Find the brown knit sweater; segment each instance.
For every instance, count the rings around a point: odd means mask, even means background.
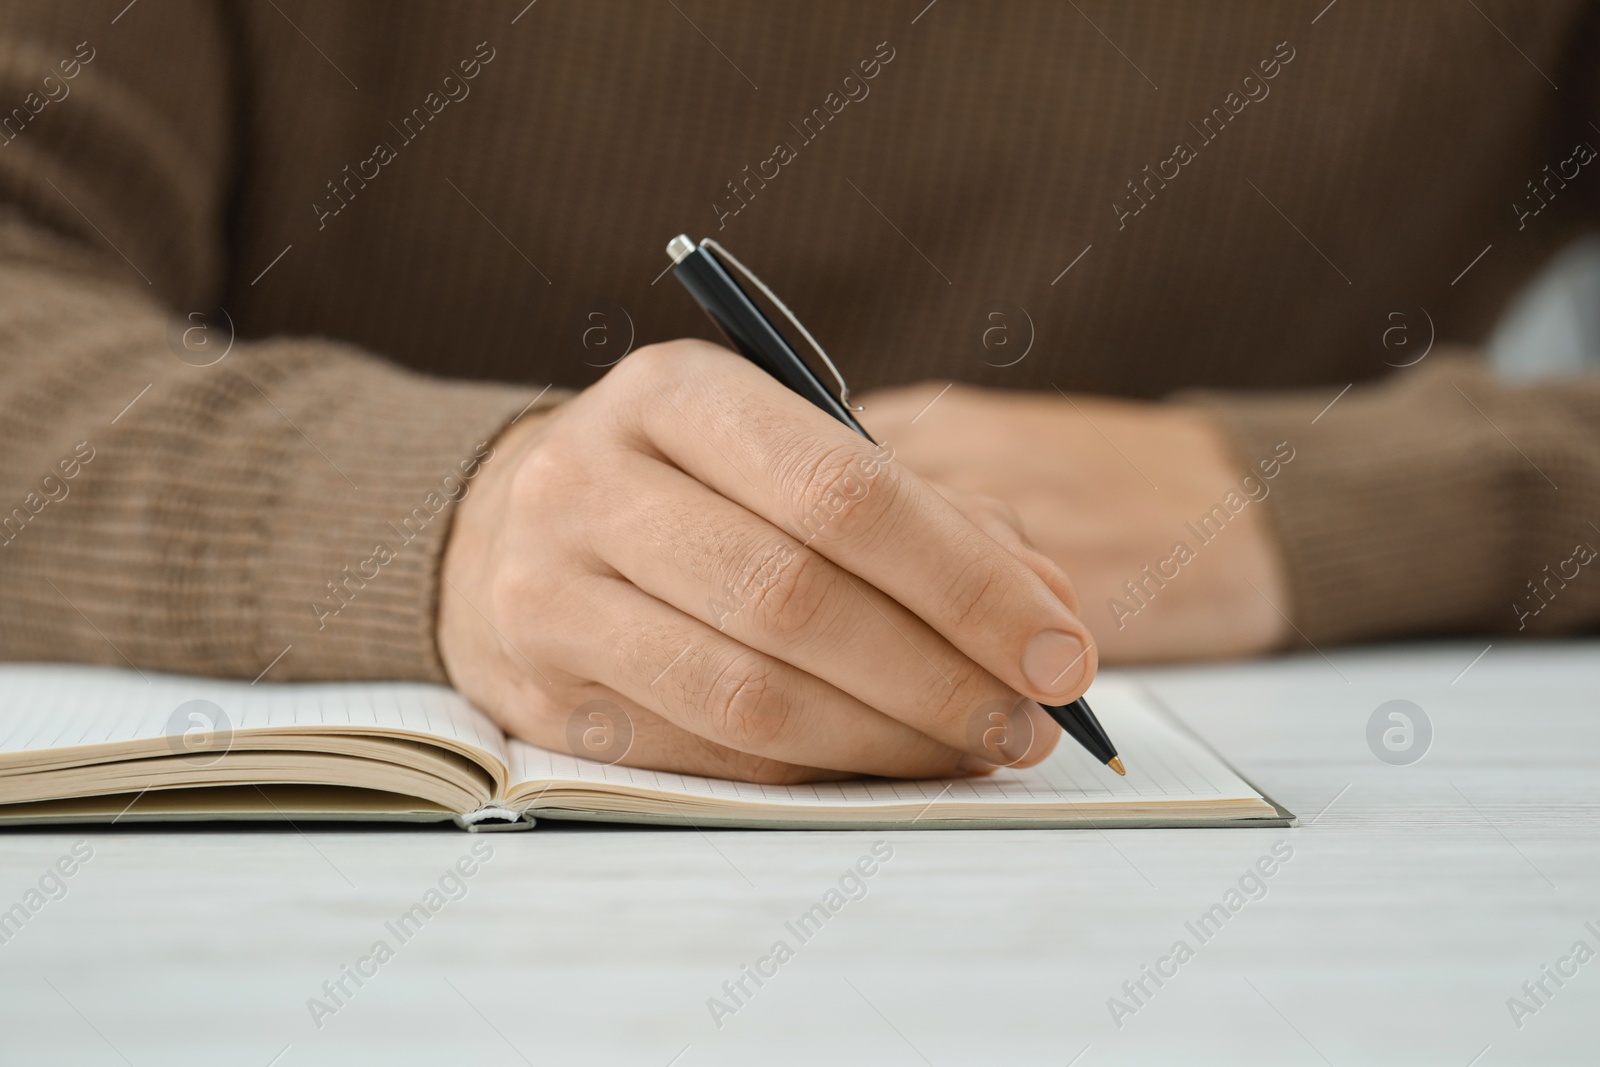
[[[544,405],[595,380],[627,345],[710,332],[694,304],[661,274],[672,234],[714,235],[755,266],[829,347],[857,389],[927,378],[1156,398],[1198,386],[1248,457],[1295,448],[1266,506],[1287,555],[1295,625],[1317,643],[1451,631],[1569,633],[1600,621],[1600,573],[1575,561],[1600,530],[1600,381],[1515,389],[1487,378],[1470,356],[1516,286],[1596,213],[1600,16],[1580,1],[1112,3],[842,2],[795,6],[559,0],[442,4],[273,0],[12,1],[0,14],[0,658],[87,661],[252,678],[281,655],[272,678],[442,677],[432,633],[438,563],[451,506],[499,428],[536,398]],[[1003,368],[981,341],[991,312],[1025,310],[1037,337],[1027,358]]]

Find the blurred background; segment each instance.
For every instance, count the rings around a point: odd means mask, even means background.
[[[1600,235],[1593,235],[1569,247],[1536,278],[1512,305],[1490,339],[1489,348],[1496,371],[1504,377],[1519,379],[1558,377],[1600,367]]]

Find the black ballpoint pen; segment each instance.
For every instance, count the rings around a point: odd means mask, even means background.
[[[790,311],[753,273],[713,240],[703,240],[698,247],[687,235],[679,235],[666,245],[675,276],[740,353],[794,391],[870,441],[872,437],[854,417],[848,405],[848,388],[832,361]],[[1086,701],[1081,698],[1067,705],[1042,705],[1048,714],[1095,758],[1122,776],[1126,773],[1117,752]],[[839,396],[829,390],[710,250],[728,260],[777,308],[816,351],[839,383]]]

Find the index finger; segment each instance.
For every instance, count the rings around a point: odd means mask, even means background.
[[[641,394],[640,425],[650,444],[691,476],[781,528],[905,606],[974,661],[1020,693],[1043,703],[1064,704],[1083,694],[1094,674],[1098,660],[1089,630],[1029,567],[971,522],[926,482],[893,460],[892,444],[874,445],[802,399],[745,359],[709,344],[682,342],[634,353],[617,370],[633,360],[650,387]]]

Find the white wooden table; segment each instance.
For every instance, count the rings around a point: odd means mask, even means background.
[[[1133,1064],[1547,1064],[1600,1062],[1600,958],[1581,965],[1537,1005],[1521,988],[1584,941],[1600,952],[1600,827],[1600,642],[1493,646],[1483,642],[1307,655],[1256,665],[1144,672],[1157,691],[1254,782],[1303,818],[1297,830],[774,833],[570,828],[485,837],[448,830],[112,830],[0,833],[0,909],[11,906],[80,840],[94,855],[0,952],[0,1062],[7,1064],[643,1064]],[[1415,701],[1434,723],[1432,747],[1419,763],[1391,767],[1370,752],[1364,729],[1373,710],[1391,698]],[[865,888],[804,943],[788,927],[880,840],[894,850]],[[459,896],[402,941],[389,927],[475,845],[494,850]],[[1280,842],[1294,854],[1204,942],[1189,928]],[[709,1006],[781,940],[795,951],[717,1021]],[[348,965],[371,973],[336,1003],[322,988]],[[1135,1001],[1122,989],[1148,965],[1172,974]],[[381,938],[394,956],[360,964]],[[1182,938],[1193,958],[1160,963]],[[1512,1020],[1512,996],[1538,1009]],[[1109,997],[1137,1009],[1113,1020]],[[313,1021],[312,996],[334,1010]]]

